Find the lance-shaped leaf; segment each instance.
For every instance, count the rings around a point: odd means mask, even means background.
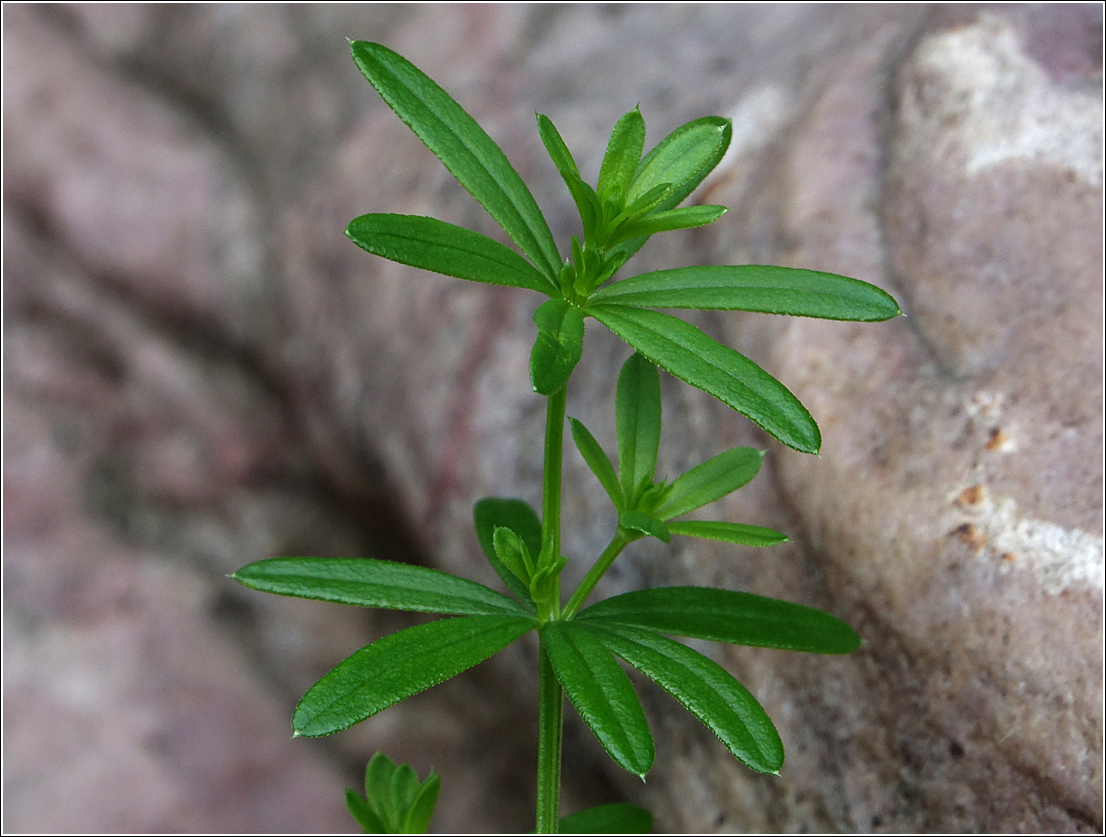
[[[497,527],[506,527],[519,535],[531,555],[539,554],[542,544],[541,523],[536,513],[526,502],[516,499],[486,498],[477,502],[474,507],[474,519],[477,536],[486,558],[507,587],[528,609],[533,609],[534,605],[527,585],[523,582],[500,561],[494,549],[494,532]]]
[[[462,185],[491,215],[519,247],[552,282],[560,267],[560,257],[547,223],[531,193],[499,147],[467,112],[443,89],[402,56],[379,44],[352,40],[351,49],[355,63],[385,101],[431,150]]]
[[[584,331],[584,319],[582,311],[562,298],[556,298],[543,303],[534,313],[533,318],[539,330],[530,358],[531,385],[535,392],[544,395],[552,395],[565,387],[582,354]]]
[[[367,802],[365,798],[352,789],[346,789],[345,794],[347,809],[361,827],[365,834],[379,834],[388,833],[388,825],[381,819]]]
[[[538,114],[537,118],[540,137],[576,204],[581,217],[585,238],[590,239],[596,226],[600,211],[600,205],[596,193],[583,179],[570,151],[551,120],[543,114]]]
[[[628,803],[611,803],[589,808],[571,815],[560,818],[558,832],[562,834],[647,834],[653,829],[654,815],[644,808]]]
[[[643,778],[653,764],[654,752],[653,741],[639,700],[628,677],[609,651],[590,632],[571,621],[551,621],[542,627],[541,634],[556,676],[574,706],[612,758],[626,770]]]
[[[714,205],[699,205],[697,206],[681,207],[661,212],[653,213],[620,226],[610,242],[611,245],[640,237],[647,237],[660,232],[700,227],[710,224],[727,212],[726,207]]]
[[[666,525],[670,534],[708,539],[733,544],[760,547],[769,546],[789,541],[787,536],[775,530],[764,527],[719,521],[706,521],[689,520],[685,521],[668,521]]]
[[[673,191],[666,208],[674,207],[684,200],[718,163],[728,147],[732,133],[730,120],[714,116],[708,116],[691,121],[676,129],[655,146],[641,161],[626,197],[628,202],[632,202],[661,183],[671,184]]]
[[[479,583],[429,568],[375,559],[353,558],[282,557],[263,560],[247,565],[233,574],[232,578],[253,589],[276,594],[366,607],[460,615],[525,615],[525,611],[513,600]]]
[[[638,198],[632,203],[627,206],[617,220],[620,222],[627,219],[636,219],[644,216],[658,207],[663,201],[669,197],[672,191],[672,185],[668,183],[661,183]]]
[[[620,208],[623,204],[628,189],[641,160],[645,136],[645,123],[637,107],[620,118],[613,129],[601,167],[596,190],[601,202],[613,197]]]
[[[621,510],[624,506],[625,502],[621,487],[613,466],[610,460],[594,437],[580,421],[570,417],[569,421],[574,441],[583,458],[608,494],[615,508]]]
[[[580,612],[575,620],[613,622],[663,633],[735,644],[832,654],[849,653],[859,647],[861,639],[844,621],[818,609],[752,594],[703,587],[663,587],[631,592],[606,599]]]
[[[477,232],[429,217],[393,214],[367,214],[354,219],[346,230],[347,236],[366,251],[396,262],[450,276],[479,282],[531,289],[551,296],[557,292],[556,285],[544,276],[515,251]]]
[[[341,731],[408,697],[446,680],[486,659],[537,626],[534,618],[519,616],[467,616],[441,620],[403,630],[385,637],[354,653],[318,681],[299,702],[293,716],[293,728],[296,735],[315,737]]]
[[[627,278],[596,292],[593,298],[595,302],[613,302],[640,307],[711,310],[738,310],[852,321],[882,321],[900,315],[901,311],[893,298],[881,289],[863,281],[833,274],[802,269],[759,265],[736,266],[696,266],[650,272]]]
[[[404,788],[406,775],[397,776],[400,770],[399,766],[385,754],[377,752],[368,763],[365,774],[365,798],[378,819],[383,822],[388,832],[396,833],[401,825],[402,815],[400,808],[405,800],[399,798]],[[408,765],[409,777],[417,783],[417,779]]]
[[[656,510],[656,517],[666,521],[708,504],[739,489],[753,479],[759,471],[765,452],[747,447],[738,447],[720,453],[686,472],[673,482],[666,499]]]
[[[632,503],[639,487],[652,484],[655,473],[661,428],[661,398],[659,374],[656,369],[643,354],[635,353],[623,365],[618,380],[616,394],[616,422],[622,492],[628,503]]]
[[[676,129],[644,157],[627,194],[627,202],[631,203],[661,183],[672,183],[672,192],[656,207],[661,211],[674,208],[684,201],[718,164],[726,152],[732,137],[731,121],[714,115],[694,120]],[[648,237],[641,236],[619,244],[617,248],[627,259],[639,250]]]
[[[678,378],[706,392],[752,420],[781,442],[801,452],[817,453],[822,440],[816,423],[797,398],[772,376],[739,353],[719,343],[695,327],[673,316],[650,310],[618,305],[602,304],[587,307],[587,311],[651,361]]]
[[[403,822],[402,831],[407,834],[420,834],[427,833],[429,829],[429,824],[435,809],[441,785],[440,775],[432,771],[427,779],[423,781],[409,805]]]
[[[755,771],[777,775],[784,761],[784,749],[778,733],[767,714],[750,692],[721,666],[693,649],[649,631],[609,622],[588,625],[604,646],[663,687],[712,731],[735,757]]]

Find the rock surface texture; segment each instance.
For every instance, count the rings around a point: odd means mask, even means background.
[[[488,494],[539,500],[543,402],[528,391],[535,296],[421,273],[367,256],[342,236],[349,219],[371,210],[432,215],[495,235],[494,224],[377,97],[349,60],[345,37],[386,42],[446,87],[500,143],[547,210],[559,241],[574,233],[570,202],[538,139],[531,113],[549,113],[591,178],[615,118],[639,102],[653,143],[682,122],[712,112],[734,118],[734,148],[697,198],[732,210],[710,229],[657,236],[627,269],[715,263],[778,263],[852,275],[890,290],[909,316],[874,326],[727,313],[696,321],[783,380],[812,411],[826,439],[820,458],[790,452],[703,394],[665,377],[662,469],[674,473],[736,443],[769,449],[762,475],[716,510],[719,517],[782,529],[793,542],[766,550],[715,547],[704,541],[634,546],[606,580],[607,594],[650,584],[716,584],[821,606],[849,620],[867,640],[850,658],[827,658],[699,644],[747,684],[775,720],[788,751],[781,777],[754,776],[672,700],[639,683],[657,742],[657,764],[645,785],[618,771],[575,717],[566,726],[565,811],[623,797],[655,810],[660,831],[1101,832],[1103,797],[1103,184],[1102,11],[1098,4],[1022,6],[369,6],[5,6],[4,11],[4,830],[14,831],[353,831],[341,799],[376,749],[444,775],[439,831],[530,829],[536,717],[535,645],[526,643],[329,741],[288,740],[290,709],[315,678],[352,651],[411,619],[249,593],[224,577],[245,563],[278,554],[372,555],[426,564],[492,583],[470,526],[472,502]],[[585,360],[572,379],[568,409],[613,448],[613,381],[628,347],[590,325]],[[566,455],[566,553],[594,556],[615,525],[597,485],[570,446]]]

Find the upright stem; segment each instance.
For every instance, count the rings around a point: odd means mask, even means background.
[[[558,829],[563,717],[563,695],[561,684],[557,681],[542,638],[540,650],[540,667],[539,752],[538,756],[536,832],[540,834],[554,834]]]
[[[563,717],[563,691],[556,677],[543,640],[540,647],[539,702],[539,737],[536,833],[556,833],[558,829]],[[549,397],[544,452],[543,501],[543,551],[555,556],[560,555],[560,522],[562,479],[563,431],[565,419],[567,392],[566,387]],[[560,602],[558,588],[547,613],[538,614],[545,620],[559,618]]]
[[[563,430],[565,421],[567,390],[567,386],[549,397],[547,408],[547,420],[544,449],[543,506],[543,549],[548,549],[553,556],[560,555],[560,521],[562,482]],[[559,610],[559,598],[556,605]]]

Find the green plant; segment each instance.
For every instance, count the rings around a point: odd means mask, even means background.
[[[816,454],[821,442],[818,426],[795,396],[753,362],[684,321],[656,308],[734,310],[876,322],[902,313],[891,296],[864,282],[831,274],[772,266],[698,266],[648,272],[610,282],[653,233],[709,225],[726,211],[720,206],[679,206],[722,159],[731,138],[730,123],[719,117],[698,118],[674,131],[643,157],[645,123],[636,108],[616,121],[594,189],[585,181],[551,120],[537,116],[540,136],[579,210],[583,235],[571,239],[569,259],[563,260],[535,199],[497,145],[449,95],[404,58],[377,43],[351,42],[354,61],[387,103],[503,228],[520,252],[485,236],[434,218],[388,214],[363,215],[348,225],[347,236],[372,254],[448,276],[527,289],[549,297],[533,314],[538,331],[530,359],[532,390],[548,398],[541,515],[521,500],[490,498],[477,502],[473,518],[484,554],[511,595],[437,570],[373,559],[276,558],[247,565],[233,577],[256,590],[353,605],[435,613],[452,617],[395,632],[354,653],[308,690],[292,716],[296,735],[319,736],[337,732],[469,668],[534,630],[540,636],[537,831],[647,829],[652,818],[632,806],[604,806],[559,821],[563,695],[567,697],[616,763],[643,778],[654,759],[653,740],[636,693],[617,657],[658,683],[712,730],[731,754],[757,772],[778,774],[785,757],[780,737],[756,699],[718,663],[665,635],[834,655],[852,652],[862,640],[843,620],[812,608],[741,592],[701,587],[659,588],[630,592],[583,607],[599,580],[628,544],[645,537],[688,536],[761,547],[788,540],[784,534],[758,526],[683,517],[745,485],[758,473],[764,452],[742,447],[726,450],[669,482],[655,479],[662,416],[658,367],[728,405],[795,450]],[[561,480],[567,385],[580,356],[586,317],[608,327],[635,350],[620,370],[616,394],[617,468],[582,422],[569,418],[574,443],[618,511],[617,531],[565,604],[561,604]],[[366,828],[393,831],[426,824],[438,789],[436,775],[420,788],[413,772],[378,755],[368,766],[365,800],[350,791],[350,809]]]

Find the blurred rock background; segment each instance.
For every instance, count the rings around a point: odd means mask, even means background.
[[[1103,374],[1102,19],[1101,5],[311,5],[4,5],[4,830],[9,831],[352,831],[342,798],[376,748],[444,776],[438,831],[529,830],[533,794],[536,648],[528,643],[328,741],[289,740],[289,715],[301,692],[348,653],[411,619],[249,593],[225,577],[244,563],[279,554],[371,555],[432,565],[491,583],[469,523],[473,501],[490,494],[538,499],[542,403],[528,392],[531,295],[422,274],[364,255],[341,234],[352,217],[371,210],[429,214],[497,235],[494,224],[383,104],[350,62],[345,37],[386,42],[442,84],[489,130],[533,188],[561,241],[574,232],[571,204],[535,133],[533,111],[548,113],[593,178],[614,119],[639,102],[654,143],[683,121],[711,112],[734,117],[733,151],[698,196],[732,210],[709,230],[656,237],[632,264],[644,269],[693,263],[780,263],[854,275],[892,291],[909,317],[871,326],[726,313],[696,320],[787,382],[820,422],[826,442],[819,458],[789,452],[702,394],[666,377],[662,469],[674,473],[736,443],[769,448],[764,472],[716,513],[790,532],[793,543],[768,550],[638,544],[610,576],[607,594],[647,584],[716,584],[823,606],[855,624],[867,643],[848,659],[700,646],[744,680],[775,719],[788,751],[782,777],[754,776],[660,690],[639,684],[657,741],[657,764],[645,785],[619,772],[569,710],[564,810],[625,798],[653,808],[661,831],[1102,831]],[[613,380],[629,349],[589,326],[587,358],[574,375],[569,410],[613,446]],[[572,446],[566,452],[566,550],[579,558],[600,549],[614,522]]]

